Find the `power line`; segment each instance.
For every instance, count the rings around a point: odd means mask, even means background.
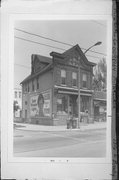
[[[66,45],[73,47],[74,45],[60,41],[50,38],[43,36],[33,33],[31,33],[27,31],[21,29],[15,28],[15,30],[25,33],[31,35],[45,39],[55,42]],[[99,54],[106,56],[106,54],[95,51],[91,50],[88,51]],[[81,49],[86,50],[86,48],[82,48],[81,46]]]
[[[15,38],[25,41],[33,43],[38,44],[49,47],[62,50],[66,51],[66,49],[61,48],[53,46],[48,45],[43,43],[41,43],[34,41],[23,38],[16,36],[14,36]],[[87,56],[100,59],[100,57],[89,55],[87,55]]]
[[[56,49],[65,50],[65,49],[57,47],[56,47],[42,43],[41,43],[34,41],[23,38],[17,36],[13,36],[18,39],[19,39],[33,43],[43,45],[49,47],[55,48]]]
[[[20,64],[15,63],[16,66],[19,66],[30,69],[30,66],[27,66]]]
[[[66,45],[72,46],[73,48],[73,45],[71,44],[60,41],[56,40],[46,37],[33,33],[27,32],[27,31],[16,28],[15,29],[15,30],[20,31],[24,33],[25,33],[36,36],[42,38],[52,41]]]
[[[100,59],[101,59],[101,57],[89,55],[84,55],[86,56],[95,58]]]

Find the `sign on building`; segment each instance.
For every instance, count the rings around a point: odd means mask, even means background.
[[[50,116],[51,114],[51,104],[50,106],[51,102],[51,92],[49,91],[45,92],[39,93],[35,95],[32,95],[30,98],[30,116],[33,117],[39,117]]]

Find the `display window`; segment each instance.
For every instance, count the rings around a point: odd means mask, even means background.
[[[61,115],[65,114],[64,115],[68,113],[68,95],[58,94],[57,97],[57,114],[63,114]]]

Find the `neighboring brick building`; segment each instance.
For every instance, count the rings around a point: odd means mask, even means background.
[[[70,112],[75,116],[73,117],[78,117],[78,87],[80,82],[80,112],[84,112],[87,110],[89,114],[89,122],[93,122],[94,111],[93,110],[93,93],[92,86],[93,68],[96,64],[88,61],[86,57],[78,45],[77,45],[61,54],[56,52],[51,52],[50,54],[52,58],[50,58],[38,55],[32,55],[31,60],[31,73],[26,79],[21,82],[22,86],[23,98],[22,104],[23,110],[22,114],[24,121],[25,121],[47,125],[62,125],[66,124],[66,121]],[[80,67],[80,76],[78,73],[78,64]]]

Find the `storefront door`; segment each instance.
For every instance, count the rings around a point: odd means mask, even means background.
[[[71,111],[71,113],[74,117],[78,117],[78,96],[76,95],[69,95],[69,114]]]
[[[90,113],[91,104],[90,103],[90,98],[87,96],[81,96],[81,102],[80,100],[81,104],[81,108],[80,111],[83,112],[89,111],[87,112]]]

